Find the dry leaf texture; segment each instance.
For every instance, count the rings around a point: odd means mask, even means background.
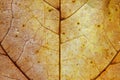
[[[120,80],[120,22],[120,0],[0,0],[0,80]]]

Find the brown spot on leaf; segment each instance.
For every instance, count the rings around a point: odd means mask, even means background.
[[[111,13],[112,12],[108,12],[109,16]]]
[[[78,66],[80,64],[75,64]]]
[[[76,1],[77,0],[72,0],[72,3],[75,3]]]
[[[16,37],[18,37],[17,33],[15,36]]]
[[[65,32],[61,33],[64,35],[65,35]]]
[[[23,27],[25,27],[24,23],[22,26]]]
[[[108,20],[111,21],[111,19]]]
[[[97,27],[101,27],[101,25],[97,25]]]
[[[40,63],[40,61],[37,62]]]
[[[36,50],[35,52],[36,54],[39,53],[39,50]]]
[[[91,64],[93,64],[93,61],[90,61]]]
[[[117,7],[115,10],[116,11],[118,11]]]
[[[77,25],[81,24],[79,23],[81,22],[77,22]]]
[[[50,12],[54,9],[50,9],[48,11]]]

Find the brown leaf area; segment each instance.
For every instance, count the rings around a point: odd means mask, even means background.
[[[0,80],[120,80],[120,22],[120,0],[0,0]]]

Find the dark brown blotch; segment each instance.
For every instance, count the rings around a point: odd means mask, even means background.
[[[49,9],[48,12],[50,12],[54,9]]]
[[[18,36],[16,33],[15,37],[17,38]]]
[[[37,61],[37,63],[40,63],[40,61]]]
[[[23,27],[25,27],[24,23],[22,26]]]
[[[77,25],[81,24],[79,23],[81,22],[77,22]]]
[[[111,21],[111,19],[108,20]]]
[[[72,0],[72,3],[75,3],[76,1],[77,0]]]
[[[35,52],[36,54],[39,53],[39,50],[36,50]]]
[[[65,32],[61,33],[64,35],[65,35]]]
[[[115,10],[116,11],[118,11],[117,7]]]
[[[111,13],[112,12],[108,12],[109,16]]]
[[[93,64],[93,61],[90,61],[91,64]]]
[[[102,27],[100,26],[102,25],[97,25],[98,28]]]

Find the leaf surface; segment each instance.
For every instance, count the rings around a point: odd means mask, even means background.
[[[120,75],[119,77],[120,71],[120,31],[120,0],[1,0],[0,3],[0,80],[120,80]]]

